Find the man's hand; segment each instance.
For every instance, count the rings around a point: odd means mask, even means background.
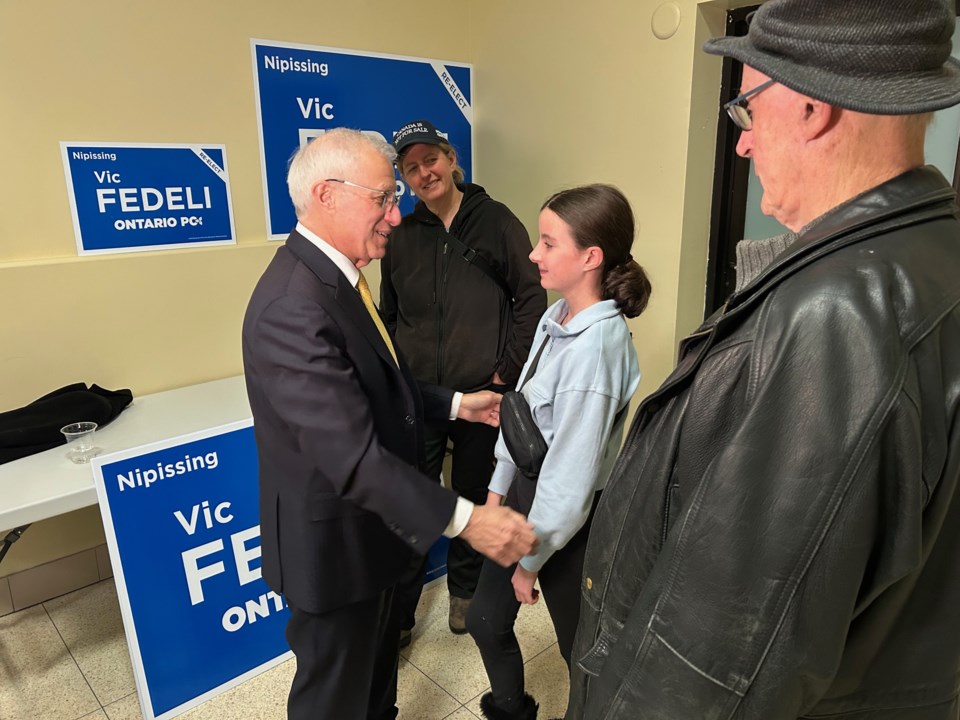
[[[464,530],[459,535],[476,550],[504,567],[508,567],[524,556],[535,552],[538,542],[532,526],[522,515],[506,507],[490,505],[476,505]]]
[[[526,604],[535,604],[539,598],[539,591],[533,587],[539,573],[529,571],[518,564],[512,578],[512,583],[517,601]]]
[[[495,371],[490,381],[490,383],[494,385],[498,385],[502,386],[506,384],[501,377],[498,372]]]
[[[480,391],[475,393],[463,394],[457,417],[472,422],[481,422],[494,427],[499,427],[500,421],[500,409],[501,395],[490,391]]]

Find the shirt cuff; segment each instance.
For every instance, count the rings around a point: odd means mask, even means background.
[[[451,404],[449,420],[455,420],[458,416],[461,403],[463,396],[463,392],[454,392]],[[450,537],[456,536],[454,535]]]
[[[488,490],[503,496],[507,494],[514,481],[516,473],[518,472],[517,468],[509,461],[498,458],[495,470],[488,484]]]
[[[529,572],[534,572],[539,573],[546,561],[538,555],[526,556],[520,559],[519,565]]]
[[[451,519],[443,533],[444,536],[450,538],[457,537],[466,527],[472,514],[475,504],[462,497],[458,497],[454,513]]]

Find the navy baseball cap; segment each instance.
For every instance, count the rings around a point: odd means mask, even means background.
[[[404,124],[395,134],[393,140],[393,146],[399,156],[410,145],[419,143],[437,145],[443,142],[448,142],[447,135],[442,133],[431,123],[425,120],[419,120]]]

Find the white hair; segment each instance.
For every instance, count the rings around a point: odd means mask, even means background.
[[[395,149],[377,134],[368,134],[348,128],[335,128],[322,133],[294,153],[290,160],[287,181],[289,193],[299,219],[307,213],[310,207],[313,187],[319,181],[333,178],[342,179],[357,162],[364,150],[372,150],[382,156],[392,165],[396,158]]]

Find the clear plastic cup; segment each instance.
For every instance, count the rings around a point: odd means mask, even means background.
[[[66,457],[75,463],[80,464],[87,463],[93,457],[101,453],[103,449],[93,446],[94,434],[98,426],[96,422],[82,421],[69,424],[61,428],[61,433],[65,436],[68,447]]]

